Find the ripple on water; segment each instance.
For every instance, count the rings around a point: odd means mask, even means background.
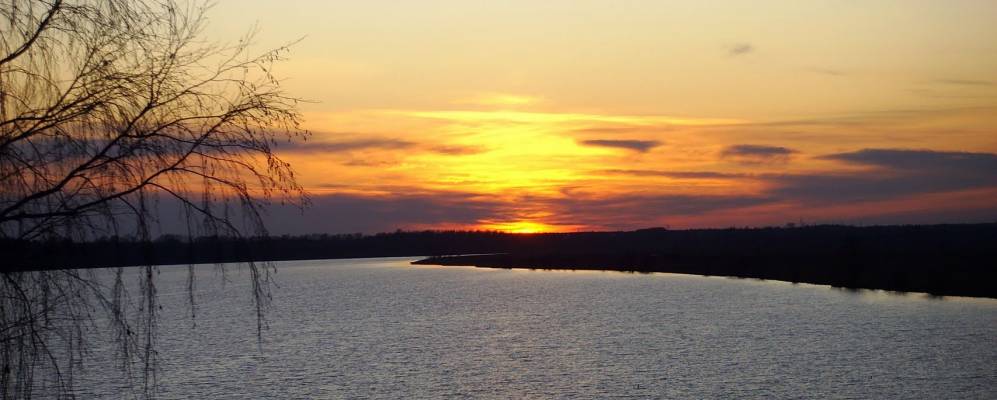
[[[197,327],[192,329],[184,296],[163,296],[161,348],[160,395],[164,398],[783,398],[814,397],[857,398],[985,398],[997,393],[997,301],[973,299],[934,300],[915,295],[841,291],[819,286],[661,274],[641,275],[591,272],[499,270],[407,266],[407,259],[279,262],[278,284],[262,345],[256,342],[254,317],[245,285],[223,284],[206,266],[199,279]],[[96,358],[79,380],[82,398],[129,397]],[[160,292],[183,291],[186,268],[162,267]],[[231,269],[229,279],[237,283],[246,276]]]

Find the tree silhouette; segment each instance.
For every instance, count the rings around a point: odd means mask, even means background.
[[[285,95],[271,69],[288,50],[286,46],[254,55],[249,52],[253,31],[235,43],[215,43],[202,39],[207,5],[196,0],[0,0],[0,238],[34,240],[85,240],[103,236],[129,236],[149,242],[157,224],[157,210],[164,201],[181,205],[177,217],[186,222],[189,236],[266,236],[259,214],[265,204],[275,201],[304,202],[304,195],[289,166],[271,150],[278,141],[302,139],[308,134],[299,127],[298,99]],[[62,270],[3,273],[0,287],[0,396],[6,398],[28,397],[39,382],[36,370],[53,373],[45,378],[64,396],[72,389],[72,368],[77,368],[85,352],[87,332],[105,328],[114,337],[123,370],[129,373],[138,365],[146,395],[154,389],[156,316],[155,266],[145,266],[137,296],[128,293],[120,268],[108,277],[91,271]],[[259,326],[269,297],[268,280],[272,266],[249,263]],[[188,282],[192,316],[194,275],[190,268]]]

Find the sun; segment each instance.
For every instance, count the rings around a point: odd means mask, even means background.
[[[523,234],[530,234],[554,232],[558,231],[556,227],[542,223],[530,221],[516,221],[512,222],[494,222],[481,225],[481,229],[486,230],[495,230],[508,233]]]

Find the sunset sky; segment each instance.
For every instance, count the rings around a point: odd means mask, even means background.
[[[873,224],[997,221],[997,2],[917,0],[757,1],[698,2],[688,1],[243,1],[223,0],[209,14],[208,37],[233,41],[255,23],[261,28],[255,47],[262,50],[302,38],[278,70],[288,93],[314,101],[302,107],[311,139],[281,147],[280,154],[294,165],[314,204],[303,213],[275,208],[269,222],[274,233],[371,232],[426,228],[493,229],[516,232],[780,225],[789,222]]]

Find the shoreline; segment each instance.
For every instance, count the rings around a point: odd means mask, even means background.
[[[974,284],[975,279],[954,279],[944,274],[929,277],[915,269],[906,270],[887,267],[845,265],[842,260],[826,260],[805,268],[790,261],[774,262],[767,260],[726,259],[719,257],[678,261],[675,256],[670,257],[654,254],[635,255],[605,254],[580,255],[576,254],[512,254],[433,256],[411,262],[412,265],[463,266],[482,268],[584,271],[608,271],[643,274],[666,273],[738,279],[753,279],[819,285],[851,290],[880,290],[897,293],[921,293],[931,296],[950,296],[997,299],[997,291],[985,283],[986,277],[982,277]]]

